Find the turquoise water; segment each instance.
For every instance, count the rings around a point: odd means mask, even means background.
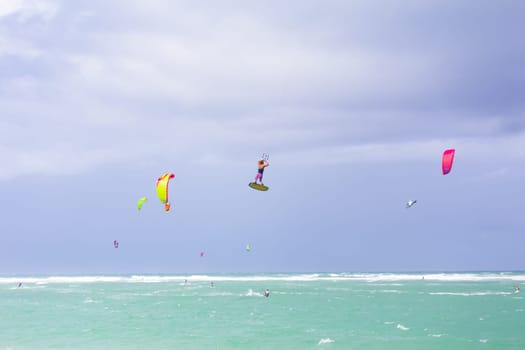
[[[525,273],[395,274],[338,274],[221,275],[199,276],[110,276],[48,277],[0,277],[0,349],[274,349],[525,349],[525,290],[516,294],[513,287],[525,282]],[[262,294],[267,287],[271,295],[267,298]]]

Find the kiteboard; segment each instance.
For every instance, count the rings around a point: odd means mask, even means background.
[[[270,188],[269,187],[259,184],[252,182],[250,184],[249,182],[249,187],[250,187],[257,190],[262,191],[266,191]]]

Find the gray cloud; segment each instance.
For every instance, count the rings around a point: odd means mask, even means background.
[[[4,178],[28,171],[66,173],[124,159],[140,159],[164,152],[176,152],[181,157],[210,160],[210,154],[240,156],[239,147],[249,152],[262,146],[286,155],[313,154],[318,161],[344,162],[357,157],[376,160],[411,157],[418,159],[420,152],[430,152],[448,143],[465,144],[479,154],[486,139],[505,150],[522,141],[525,116],[522,94],[525,79],[522,62],[525,46],[517,34],[525,30],[521,15],[524,5],[518,1],[479,2],[474,9],[468,2],[398,2],[330,1],[253,2],[225,1],[204,4],[184,1],[48,2],[39,7],[0,7],[0,68],[8,73],[0,78],[1,137],[1,161],[12,165],[2,173]],[[72,167],[65,164],[70,157],[76,157]],[[418,152],[406,152],[406,148],[418,148]]]

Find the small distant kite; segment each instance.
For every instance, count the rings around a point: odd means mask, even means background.
[[[416,203],[417,203],[417,200],[409,200],[406,204],[406,208],[410,208],[411,207]]]
[[[114,247],[114,248],[118,248],[119,246],[119,242],[116,240],[115,239],[113,243]]]
[[[165,211],[167,212],[169,211],[171,206],[168,200],[168,189],[169,181],[176,176],[172,173],[167,173],[162,175],[157,179],[156,186],[157,194],[159,199],[165,206]]]
[[[250,252],[251,250],[251,245],[249,244],[247,244],[246,248],[245,248],[247,252]]]
[[[452,166],[455,154],[455,149],[448,149],[444,151],[442,159],[442,171],[443,175],[449,174],[452,169]]]
[[[139,199],[137,203],[137,209],[140,210],[141,210],[143,205],[148,199],[145,197],[143,197]]]
[[[202,250],[200,253],[200,257],[204,257],[204,253]]]

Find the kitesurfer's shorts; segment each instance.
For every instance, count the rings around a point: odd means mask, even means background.
[[[262,180],[263,176],[263,174],[261,173],[257,173],[257,174],[255,178],[256,182],[258,180]]]

